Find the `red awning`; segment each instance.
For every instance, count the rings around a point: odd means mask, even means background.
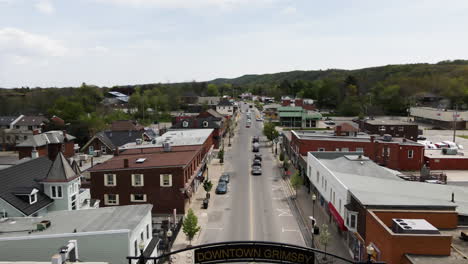
[[[328,204],[328,205],[330,212],[334,218],[338,225],[341,230],[346,231],[348,230],[344,224],[344,220],[340,215],[338,211],[336,209],[330,201]]]

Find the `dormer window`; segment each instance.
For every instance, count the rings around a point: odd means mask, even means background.
[[[208,127],[209,124],[208,121],[203,121],[203,127]]]
[[[36,203],[37,201],[37,193],[35,193],[29,196],[29,203],[32,204]]]
[[[184,120],[182,123],[182,126],[186,128],[187,128],[189,124],[187,123],[189,122]]]

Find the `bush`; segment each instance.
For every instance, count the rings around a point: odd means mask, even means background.
[[[280,161],[284,161],[284,152],[281,151],[280,155],[279,156]]]

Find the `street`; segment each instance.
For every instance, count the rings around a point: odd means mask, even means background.
[[[246,118],[245,113],[248,108],[245,104],[241,105],[242,112],[238,124],[237,134],[232,141],[232,147],[226,148],[224,164],[224,171],[232,174],[227,194],[217,195],[216,199],[212,199],[209,210],[200,216],[208,218],[208,223],[204,226],[199,239],[200,244],[238,240],[251,240],[281,242],[305,246],[304,240],[300,231],[299,226],[289,207],[285,190],[277,164],[273,155],[271,145],[262,134],[263,123],[255,120],[255,112],[252,116],[252,124],[251,128],[246,128]],[[262,163],[262,176],[252,176],[250,172],[251,166],[253,160],[252,143],[253,136],[260,136],[260,152],[263,158]],[[251,111],[256,111],[254,107]],[[217,182],[213,182],[215,187]]]

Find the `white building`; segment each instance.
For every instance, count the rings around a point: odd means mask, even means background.
[[[224,116],[231,116],[234,114],[235,108],[235,104],[231,102],[227,99],[223,99],[217,104],[216,109],[217,112]]]
[[[50,261],[52,255],[56,254],[58,249],[68,241],[76,239],[79,249],[79,260],[86,262],[103,262],[128,264],[127,256],[140,256],[139,243],[145,244],[144,256],[157,256],[157,243],[153,240],[152,231],[151,212],[152,204],[126,206],[101,208],[78,211],[59,211],[50,213],[41,217],[21,218],[9,218],[0,222],[0,261]]]

